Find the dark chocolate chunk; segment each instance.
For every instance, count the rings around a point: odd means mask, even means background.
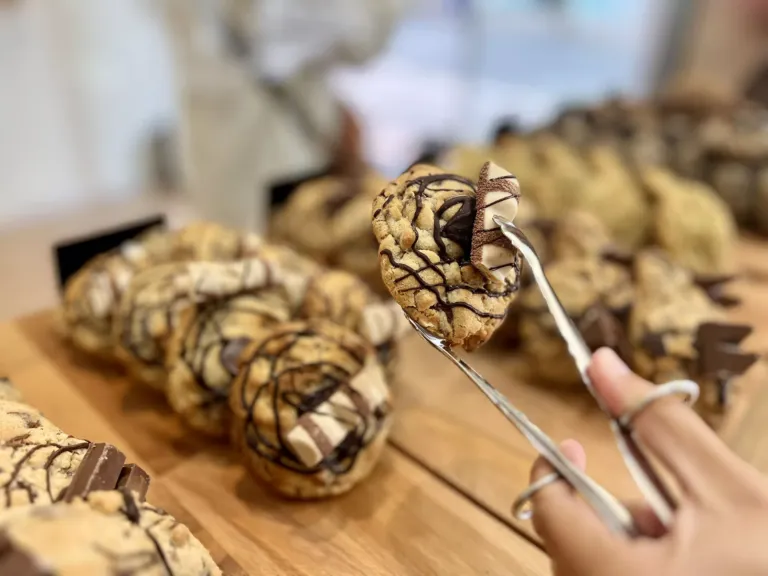
[[[717,276],[697,276],[694,280],[697,285],[704,290],[712,301],[726,308],[737,306],[741,303],[740,299],[734,296],[728,295],[724,293],[724,289],[725,285],[734,279],[734,275],[719,275]]]
[[[135,464],[130,464],[123,467],[117,482],[116,489],[125,490],[132,493],[135,493],[138,499],[143,502],[146,498],[151,479],[147,473],[142,468]]]
[[[440,229],[435,231],[435,233],[451,240],[461,246],[466,258],[470,254],[471,248],[472,234],[476,212],[475,205],[475,198],[468,197],[455,197],[445,202],[443,206],[446,207],[454,203],[460,203],[460,207],[453,217]]]
[[[221,348],[220,356],[221,362],[224,367],[232,376],[236,376],[238,374],[240,365],[240,356],[243,350],[251,341],[249,338],[244,337],[227,341]]]
[[[699,352],[697,366],[699,374],[706,377],[716,377],[721,378],[741,375],[749,369],[759,357],[754,354],[741,352],[737,346],[752,332],[752,326],[709,322],[699,326],[695,342],[695,348]]]
[[[665,357],[666,351],[663,340],[662,334],[656,333],[648,333],[643,336],[641,340],[641,346],[648,354],[655,358]]]
[[[64,501],[69,502],[79,497],[84,498],[93,491],[114,490],[116,486],[125,462],[125,455],[112,445],[100,443],[90,445],[85,456],[64,495]]]
[[[39,566],[32,556],[22,549],[16,546],[4,532],[0,532],[0,575],[17,576],[50,576],[53,574]]]
[[[626,361],[630,361],[632,356],[630,344],[620,322],[613,313],[600,303],[589,308],[582,316],[578,323],[579,330],[590,349],[594,351],[601,347],[608,347],[612,349]]]
[[[635,256],[632,252],[625,251],[617,247],[608,247],[602,253],[602,258],[606,261],[622,266],[630,270],[634,268]]]

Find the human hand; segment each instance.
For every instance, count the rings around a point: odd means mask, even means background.
[[[691,409],[673,398],[665,398],[650,405],[635,418],[633,425],[637,438],[669,470],[680,486],[681,496],[672,526],[666,531],[645,503],[628,503],[644,536],[634,540],[610,533],[588,505],[562,480],[539,490],[532,499],[534,526],[551,558],[556,576],[755,576],[768,574],[768,480],[734,454]],[[595,353],[589,371],[590,379],[613,415],[619,415],[636,405],[654,386],[633,373],[612,350],[602,349]],[[585,451],[577,442],[570,440],[562,444],[561,449],[572,462],[583,469],[586,463]],[[540,458],[534,465],[531,476],[535,480],[553,471],[548,464]]]
[[[768,0],[738,0],[737,5],[743,12],[748,19],[756,19],[763,22],[768,21]]]

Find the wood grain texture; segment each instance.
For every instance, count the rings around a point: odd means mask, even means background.
[[[184,428],[155,393],[129,381],[118,369],[93,362],[73,352],[54,330],[53,313],[42,313],[0,327],[0,367],[18,386],[27,401],[68,432],[95,441],[108,441],[121,447],[130,459],[144,466],[153,478],[148,499],[182,520],[209,549],[226,574],[241,575],[353,576],[482,574],[487,575],[540,576],[549,573],[548,560],[539,549],[409,457],[390,447],[372,476],[347,496],[316,503],[287,502],[268,492],[248,475],[229,446],[207,442]]]

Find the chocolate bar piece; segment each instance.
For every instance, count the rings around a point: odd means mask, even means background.
[[[23,576],[47,576],[49,572],[40,567],[34,559],[26,552],[22,549],[18,548],[8,537],[5,533],[0,532],[0,574],[4,575]]]
[[[625,361],[630,361],[632,357],[632,350],[623,328],[618,319],[611,311],[598,303],[586,310],[579,323],[578,327],[587,345],[594,351],[603,346],[611,348]]]
[[[355,425],[355,412],[358,407],[350,396],[340,391],[332,395],[329,400],[318,406],[314,411],[303,414],[296,422],[296,426],[288,433],[286,438],[294,453],[303,464],[309,468],[316,466],[339,446]]]
[[[136,494],[138,500],[142,502],[145,501],[151,480],[148,474],[142,468],[135,464],[131,464],[123,466],[116,485],[116,489],[126,490]]]
[[[473,265],[491,279],[503,280],[518,268],[518,254],[494,222],[493,217],[498,215],[511,221],[516,216],[520,191],[517,179],[510,173],[489,161],[482,168],[477,185],[476,215],[473,228],[470,259]]]
[[[743,374],[757,359],[756,354],[743,353],[737,347],[752,331],[752,326],[709,322],[699,326],[695,345],[699,353],[699,369],[701,374],[705,376],[713,376],[719,374],[725,374],[736,376]]]
[[[90,446],[71,483],[64,493],[64,501],[69,502],[79,497],[84,499],[91,491],[114,490],[116,486],[125,462],[125,455],[111,444],[97,443]]]

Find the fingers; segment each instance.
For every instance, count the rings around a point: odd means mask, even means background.
[[[677,478],[686,492],[698,497],[711,496],[711,489],[716,484],[721,487],[734,485],[733,477],[739,467],[734,465],[738,460],[707,425],[688,407],[678,399],[670,397],[657,400],[637,415],[632,424],[636,436]],[[604,400],[610,412],[617,417],[636,405],[653,389],[653,385],[632,372],[612,350],[600,349],[594,355],[588,372],[597,392]]]
[[[578,497],[566,482],[561,480],[544,487],[535,494],[532,501],[534,527],[544,542],[545,548],[556,564],[571,567],[574,573],[587,573],[602,553],[595,553],[601,550],[607,554],[611,546],[615,546],[616,542],[587,504]],[[586,464],[586,455],[580,444],[572,439],[561,443],[561,450],[568,459],[583,470]],[[540,458],[534,463],[530,480],[535,481],[554,471],[544,459]]]
[[[651,538],[659,538],[667,534],[667,530],[650,507],[644,500],[639,502],[624,502],[624,504],[631,513],[637,527],[642,535]]]

